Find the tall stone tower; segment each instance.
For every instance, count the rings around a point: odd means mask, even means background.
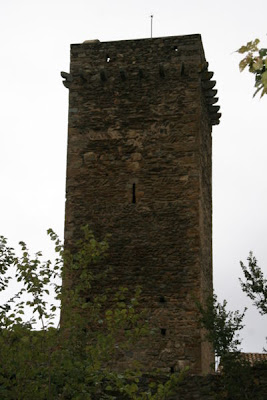
[[[111,278],[98,290],[116,289],[120,286],[128,287],[133,292],[137,284],[142,286],[142,306],[148,310],[151,325],[155,333],[141,352],[137,345],[130,355],[142,361],[147,371],[154,367],[173,371],[190,364],[192,373],[208,372],[213,355],[198,324],[198,314],[194,299],[202,301],[212,292],[212,208],[211,175],[212,125],[219,124],[219,117],[215,86],[205,58],[200,35],[182,36],[108,42],[89,41],[71,46],[70,73],[62,73],[65,86],[69,88],[69,118],[66,196],[65,241],[66,245],[80,236],[80,227],[86,224],[101,238],[106,232],[111,234],[109,255],[107,261],[112,267]]]

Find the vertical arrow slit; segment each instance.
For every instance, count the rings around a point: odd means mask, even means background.
[[[136,185],[137,184],[133,183],[132,190],[132,203],[136,203]]]

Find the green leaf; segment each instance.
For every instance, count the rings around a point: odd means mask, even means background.
[[[263,57],[267,55],[267,49],[265,48],[263,48],[259,50],[260,57]]]
[[[236,52],[241,53],[239,54],[243,54],[248,51],[248,47],[247,46],[243,46],[239,48]]]
[[[261,80],[265,88],[267,88],[267,71],[266,71],[264,72],[263,72],[261,76]]]

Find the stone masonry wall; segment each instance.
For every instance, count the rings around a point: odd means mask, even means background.
[[[161,368],[166,371],[177,370],[189,364],[194,373],[207,372],[213,357],[211,349],[205,343],[197,322],[198,316],[194,299],[202,300],[212,292],[212,279],[211,162],[211,120],[202,83],[201,75],[207,66],[199,34],[175,37],[111,42],[95,42],[72,45],[70,71],[65,85],[69,88],[69,121],[66,196],[65,241],[67,247],[80,236],[80,228],[87,223],[100,239],[107,233],[112,233],[107,263],[112,266],[112,276],[95,290],[99,293],[108,289],[114,292],[121,286],[128,287],[132,293],[137,285],[142,286],[142,307],[149,310],[149,322],[155,331],[153,338],[124,355],[124,360],[137,359],[143,363],[146,370]]]

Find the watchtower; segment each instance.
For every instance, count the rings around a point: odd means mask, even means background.
[[[212,194],[211,179],[212,125],[219,124],[219,117],[215,86],[205,58],[200,35],[181,36],[108,42],[89,41],[71,46],[70,74],[62,73],[65,86],[69,88],[69,115],[65,231],[65,243],[69,242],[79,237],[80,227],[86,224],[101,238],[106,232],[111,234],[109,255],[107,263],[112,266],[112,276],[107,286],[115,288],[123,286],[133,291],[137,284],[142,286],[142,304],[149,311],[150,322],[155,332],[141,355],[137,345],[131,354],[143,362],[147,371],[154,367],[174,371],[189,364],[193,373],[207,372],[214,356],[198,324],[198,314],[194,300],[203,301],[212,291]]]

